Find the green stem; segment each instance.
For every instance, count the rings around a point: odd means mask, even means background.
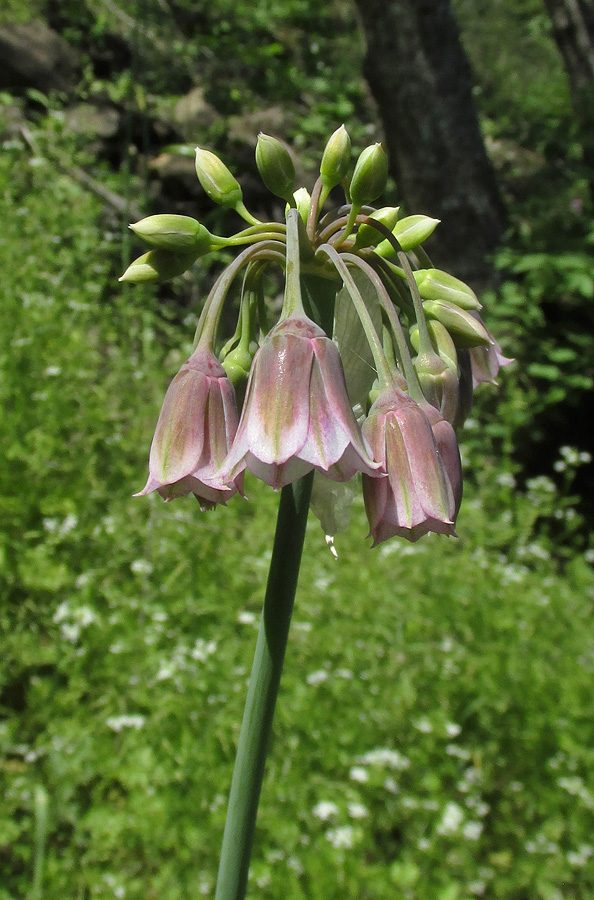
[[[225,825],[215,900],[244,900],[258,805],[276,700],[279,688],[303,547],[313,476],[313,471],[301,480],[282,489],[275,537],[263,610],[238,746]]]

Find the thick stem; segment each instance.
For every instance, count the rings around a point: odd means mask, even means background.
[[[258,805],[276,700],[280,682],[303,546],[313,478],[313,471],[301,480],[282,489],[268,582],[234,769],[224,832],[215,900],[244,900]]]

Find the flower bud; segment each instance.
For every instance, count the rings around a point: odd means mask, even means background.
[[[293,194],[295,178],[295,169],[293,161],[287,149],[279,140],[261,132],[258,137],[255,155],[258,170],[265,185],[271,193],[283,199],[292,205],[294,201]]]
[[[455,345],[448,331],[440,321],[428,319],[426,323],[432,344],[436,352],[439,356],[453,372],[457,374],[458,370],[458,360]],[[410,329],[409,333],[411,342],[418,354],[420,345],[418,324],[414,324]]]
[[[429,404],[439,410],[445,419],[451,423],[455,419],[457,411],[459,390],[457,373],[452,370],[437,354],[433,353],[429,355],[419,355],[412,361],[423,393]]]
[[[421,296],[423,300],[445,300],[467,310],[480,310],[481,305],[473,290],[459,279],[441,270],[433,268],[417,270],[413,273]]]
[[[163,282],[186,272],[199,256],[196,252],[181,254],[158,248],[151,250],[134,260],[119,279],[120,282],[138,283],[157,282]]]
[[[351,202],[357,207],[371,203],[377,199],[385,189],[388,172],[388,163],[386,155],[379,142],[364,149],[358,158],[350,186]]]
[[[227,207],[236,208],[243,200],[242,190],[238,182],[226,166],[214,153],[196,147],[196,169],[198,178],[205,192],[212,201]]]
[[[415,248],[425,241],[434,231],[440,220],[423,215],[406,216],[394,226],[393,232],[402,250],[406,252]],[[395,247],[386,239],[376,249],[377,254],[383,257],[389,257],[396,254]]]
[[[361,224],[357,232],[354,248],[356,250],[375,245],[382,241],[382,235],[380,231],[371,225],[367,224]],[[379,222],[391,231],[396,224],[399,212],[399,207],[384,207],[372,213],[369,217]]]
[[[351,151],[351,141],[344,124],[332,134],[327,143],[323,154],[320,166],[320,175],[322,183],[327,192],[339,184],[345,177],[349,168]]]
[[[305,187],[300,187],[293,195],[295,205],[304,224],[307,224],[308,215],[311,203],[311,196]],[[288,202],[285,208],[285,216],[290,207]]]
[[[195,251],[199,256],[210,251],[212,237],[206,228],[195,219],[188,216],[164,214],[150,216],[128,226],[134,233],[152,246],[180,253]]]
[[[455,304],[444,300],[425,300],[423,304],[424,311],[429,318],[435,319],[443,324],[450,334],[456,347],[470,348],[476,346],[490,346],[493,342],[484,326],[467,311]]]

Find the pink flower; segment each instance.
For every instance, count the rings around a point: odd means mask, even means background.
[[[235,441],[220,474],[223,480],[234,478],[247,467],[257,477],[277,489],[300,478],[314,468],[336,481],[347,481],[358,471],[373,475],[379,466],[370,458],[349,402],[341,360],[336,346],[315,323],[304,315],[295,313],[285,318],[272,329],[254,359]]]
[[[463,490],[463,483],[460,453],[454,428],[450,422],[443,417],[441,413],[430,404],[426,403],[422,407],[430,423],[444,469],[452,489],[455,506],[454,519],[457,514],[461,505]]]
[[[394,386],[382,392],[372,407],[363,427],[363,433],[371,446],[375,460],[381,464],[388,477],[371,479],[363,475],[363,493],[374,547],[393,536],[401,536],[413,542],[429,531],[453,536],[456,505],[453,489],[443,464],[429,420],[423,411],[412,399]]]
[[[470,349],[470,355],[474,390],[481,383],[486,383],[497,384],[496,380],[500,367],[504,367],[514,362],[514,358],[507,358],[503,356],[502,349],[491,332],[486,329],[488,335],[492,341],[491,345],[487,347],[474,347]],[[484,324],[479,314],[475,312],[470,313],[484,326]]]
[[[167,391],[159,417],[150,452],[148,481],[143,491],[134,496],[142,496],[155,490],[167,501],[192,492],[204,508],[217,503],[223,503],[241,489],[241,481],[237,479],[224,484],[214,477],[226,455],[236,433],[238,418],[234,389],[223,368],[210,349],[198,347],[173,379]]]

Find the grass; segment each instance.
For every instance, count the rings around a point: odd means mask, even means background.
[[[0,900],[86,898],[183,900],[212,894],[234,754],[270,552],[277,496],[253,480],[246,485],[250,501],[234,500],[227,509],[203,515],[189,498],[166,506],[156,497],[132,499],[144,481],[148,447],[164,389],[187,351],[192,325],[173,327],[150,293],[125,291],[115,283],[118,237],[106,234],[97,202],[39,160],[30,161],[16,141],[0,159],[1,373],[6,461],[0,473],[2,660],[0,664]],[[591,622],[594,582],[588,556],[558,546],[541,528],[543,522],[571,521],[572,506],[541,478],[519,495],[502,462],[482,457],[475,428],[464,450],[473,474],[459,521],[457,541],[430,537],[413,546],[395,541],[370,552],[361,499],[357,500],[349,530],[337,540],[339,560],[332,558],[316,520],[311,519],[258,827],[250,887],[251,899],[464,900],[481,896],[511,900],[581,900],[594,890],[592,831],[594,738],[590,709],[594,656]]]

